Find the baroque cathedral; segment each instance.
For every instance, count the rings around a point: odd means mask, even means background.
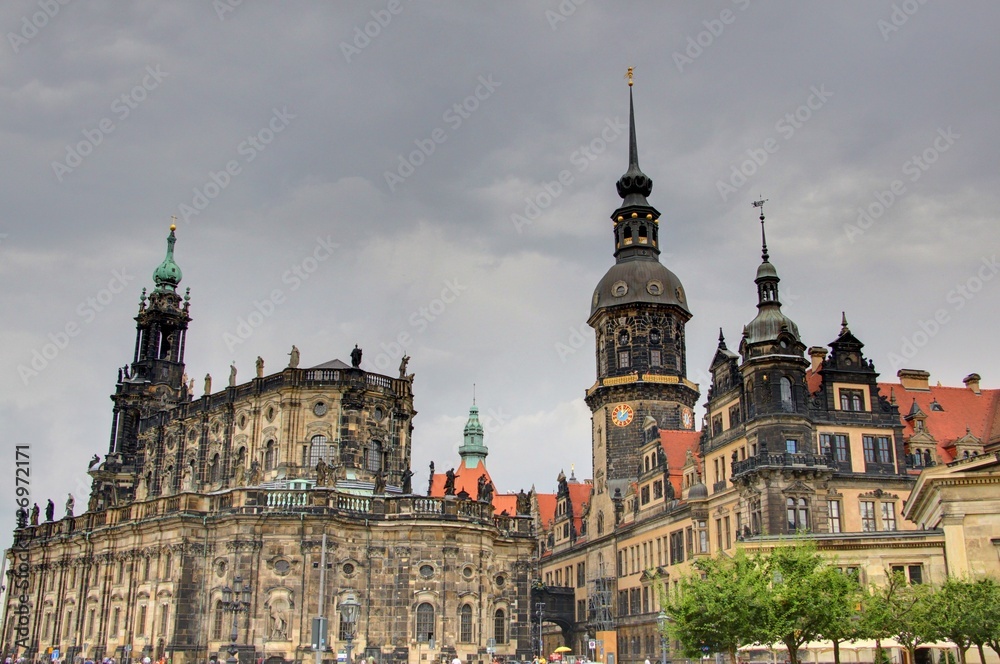
[[[7,561],[7,594],[2,623],[3,651],[35,661],[57,653],[68,661],[113,657],[120,662],[163,657],[178,664],[229,659],[272,663],[343,660],[346,649],[381,662],[484,661],[492,655],[521,660],[563,644],[598,661],[636,663],[661,656],[660,602],[699,557],[770,547],[790,536],[805,534],[865,582],[883,580],[887,570],[903,572],[911,582],[939,582],[948,575],[998,573],[998,506],[992,498],[1000,477],[1000,390],[980,389],[978,374],[969,374],[963,387],[931,386],[927,371],[900,370],[897,382],[883,382],[843,315],[827,347],[805,345],[796,324],[782,312],[777,270],[767,250],[761,202],[762,256],[754,278],[757,314],[745,324],[734,352],[720,330],[701,428],[695,426],[701,387],[687,378],[686,327],[693,313],[680,279],[658,260],[664,238],[660,214],[649,202],[653,182],[639,167],[630,78],[629,167],[616,184],[622,204],[611,214],[614,262],[592,293],[588,322],[595,332],[595,381],[584,394],[592,413],[592,480],[559,473],[556,492],[498,493],[486,465],[484,433],[473,404],[455,468],[431,470],[425,489],[415,485],[412,466],[413,378],[402,359],[398,377],[366,372],[357,346],[350,357],[303,369],[293,346],[287,367],[266,376],[259,359],[255,378],[239,384],[234,368],[221,389],[206,375],[201,397],[184,371],[191,293],[181,294],[173,226],[150,292],[140,296],[134,350],[114,385],[110,444],[90,465],[91,495],[82,515],[68,502],[63,517],[23,504]]]

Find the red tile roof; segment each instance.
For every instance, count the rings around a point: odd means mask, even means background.
[[[478,479],[485,473],[488,480],[493,481],[483,462],[480,461],[475,468],[466,468],[461,462],[455,469],[455,493],[467,492],[471,499],[478,499]],[[432,478],[430,496],[435,497],[443,497],[445,493],[446,473],[435,473]],[[494,483],[494,497],[496,497],[496,489]]]
[[[546,529],[550,526],[554,519],[556,508],[556,496],[554,493],[550,494],[536,493],[536,499],[538,504],[541,526]]]
[[[910,413],[914,402],[927,417],[924,424],[925,431],[936,439],[938,453],[943,461],[949,462],[954,459],[953,443],[967,434],[967,429],[985,444],[989,443],[997,425],[996,421],[1000,396],[1000,389],[983,389],[978,395],[966,387],[955,387],[933,386],[926,390],[905,389],[900,383],[878,383],[882,395],[888,398],[891,393],[895,396],[902,419],[904,438],[909,439],[915,432],[913,420],[907,422],[904,417]],[[932,407],[934,401],[940,406],[940,411]]]
[[[682,469],[686,462],[688,450],[698,459],[701,431],[659,430],[660,440],[668,461],[670,479],[674,489],[675,495],[678,499],[682,496],[683,478]]]

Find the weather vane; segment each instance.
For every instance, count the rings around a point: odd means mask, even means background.
[[[766,245],[766,239],[764,227],[765,219],[763,208],[768,199],[762,199],[761,200],[753,201],[751,205],[755,208],[760,208],[761,236],[762,234],[762,258],[765,262],[768,261],[769,257]]]
[[[628,82],[629,87],[633,87],[633,81],[634,67],[627,67],[627,72],[625,76]]]

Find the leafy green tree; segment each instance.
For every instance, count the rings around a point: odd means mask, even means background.
[[[732,664],[736,664],[737,651],[742,646],[765,641],[768,634],[761,628],[766,624],[762,599],[767,593],[767,579],[759,558],[738,550],[732,558],[720,554],[718,557],[701,559],[694,563],[694,573],[681,580],[679,594],[666,600],[663,607],[671,619],[667,632],[680,642],[683,654],[688,657],[701,657],[703,647],[708,647],[711,651],[728,653]]]
[[[933,606],[937,636],[950,641],[957,646],[959,655],[959,664],[966,664],[966,654],[978,630],[981,618],[976,608],[978,591],[975,587],[976,582],[963,579],[949,578],[934,595]]]
[[[843,573],[835,567],[828,567],[824,573],[833,575],[826,581],[826,590],[829,594],[829,607],[820,630],[821,637],[831,641],[833,645],[834,663],[840,664],[840,643],[847,641],[851,641],[861,638],[859,631],[859,607],[863,591],[857,578]]]
[[[964,609],[970,628],[969,639],[977,648],[981,663],[985,661],[984,646],[989,646],[1000,655],[1000,636],[1000,585],[993,577],[987,577],[971,583],[967,596],[969,600]]]
[[[798,664],[798,649],[805,644],[823,638],[827,632],[832,633],[837,629],[836,625],[847,615],[849,593],[845,577],[819,554],[814,543],[800,542],[792,545],[775,547],[765,560],[765,567],[770,583],[769,591],[764,597],[767,607],[763,614],[766,618],[767,642],[781,642],[787,647],[790,664]]]

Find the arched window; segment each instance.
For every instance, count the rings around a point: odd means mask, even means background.
[[[783,406],[792,406],[792,385],[791,380],[787,377],[783,376],[779,381],[780,387],[780,397]]]
[[[464,643],[469,643],[473,642],[472,622],[473,613],[472,606],[468,604],[463,604],[460,609],[460,641]]]
[[[171,569],[172,557],[171,553],[167,552],[165,556],[164,563],[164,574],[163,578],[170,578]]]
[[[426,642],[434,636],[434,607],[429,603],[425,602],[418,605],[416,612],[416,636],[418,642]]]
[[[265,446],[264,463],[264,470],[269,471],[274,469],[276,459],[275,440],[268,440]]]
[[[310,439],[309,458],[309,467],[315,467],[321,459],[326,463],[331,463],[331,446],[326,435],[315,435]]]
[[[212,635],[212,639],[218,641],[222,640],[224,616],[225,612],[221,601],[217,601],[215,605],[214,617]]]
[[[220,478],[221,467],[219,454],[215,454],[212,458],[209,469],[209,482],[214,483],[218,482]]]
[[[494,637],[497,644],[507,643],[506,624],[506,612],[502,609],[497,609],[494,614]]]
[[[377,472],[382,470],[382,443],[379,441],[371,441],[368,452],[367,467],[370,472]]]
[[[603,512],[599,512],[597,516],[597,534],[600,535],[604,533],[604,516]]]

